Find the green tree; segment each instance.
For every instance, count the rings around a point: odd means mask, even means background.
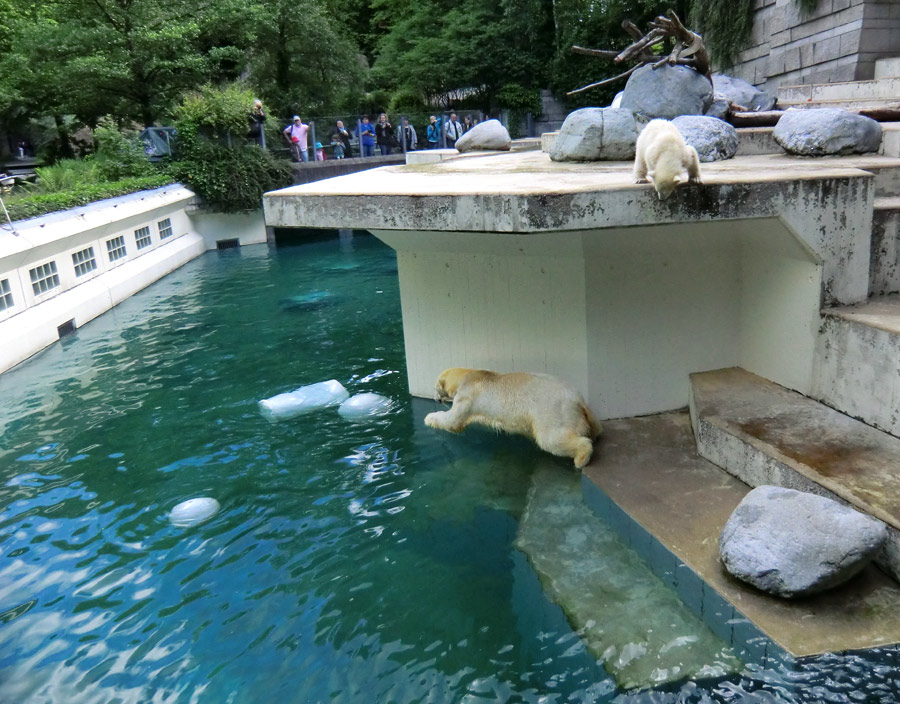
[[[486,109],[491,99],[504,84],[513,83],[527,87],[544,86],[553,49],[552,34],[552,2],[548,0],[462,0],[458,2],[443,0],[372,0],[376,21],[387,24],[390,28],[379,43],[377,58],[373,67],[373,80],[405,95],[418,94],[426,104],[450,106],[474,94]]]
[[[253,22],[247,22],[247,16],[256,6],[229,0],[206,4],[191,0],[163,3],[153,0],[52,0],[32,6],[30,13],[21,13],[13,29],[19,62],[14,82],[27,108],[34,113],[67,113],[76,115],[83,123],[94,124],[103,114],[112,113],[123,119],[134,119],[148,126],[165,114],[184,91],[210,79],[232,77],[242,69],[245,46],[250,43]]]
[[[250,79],[277,114],[286,115],[297,113],[307,116],[355,107],[362,93],[366,72],[365,61],[347,27],[320,0],[303,0],[302,4],[291,0],[260,0],[256,14],[261,18],[255,30],[256,39],[250,58]]]

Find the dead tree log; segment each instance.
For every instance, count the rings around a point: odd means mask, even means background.
[[[705,76],[712,84],[709,53],[700,35],[686,28],[673,10],[669,10],[665,16],[659,16],[649,24],[649,30],[644,34],[631,20],[625,20],[622,25],[624,31],[634,38],[634,42],[622,51],[595,49],[573,46],[572,50],[577,53],[603,58],[612,58],[615,64],[631,60],[639,62],[628,70],[615,76],[587,85],[569,92],[570,96],[616,81],[629,75],[642,66],[649,65],[656,69],[664,65],[681,65],[688,66]],[[649,47],[668,39],[674,40],[674,48],[666,55],[658,55],[653,53]]]

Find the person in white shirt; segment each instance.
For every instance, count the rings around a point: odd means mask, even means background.
[[[291,146],[293,162],[306,162],[309,160],[308,153],[308,144],[307,137],[309,129],[308,125],[304,124],[299,116],[294,115],[292,124],[288,125],[283,131],[285,138]]]
[[[456,113],[451,113],[449,121],[445,126],[446,142],[447,148],[455,148],[456,141],[463,135],[464,131],[462,124],[458,122]]]

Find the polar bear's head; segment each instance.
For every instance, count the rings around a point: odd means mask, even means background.
[[[464,368],[450,368],[443,371],[439,376],[435,385],[435,396],[436,400],[444,402],[452,400],[455,396],[460,385],[466,376],[475,370]]]

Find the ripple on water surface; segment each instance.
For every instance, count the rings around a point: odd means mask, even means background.
[[[864,678],[874,701],[894,701],[893,650],[865,659],[844,659],[794,674],[752,671],[704,685],[689,682],[656,692],[620,693],[568,625],[561,609],[548,601],[529,562],[514,544],[532,475],[538,470],[571,476],[570,463],[541,454],[527,441],[474,432],[460,438],[427,430],[421,419],[435,404],[407,397],[395,256],[372,237],[357,237],[351,249],[330,242],[273,250],[263,247],[203,256],[130,299],[0,380],[0,702],[448,702],[741,701],[803,701],[800,691],[851,693]],[[338,379],[351,394],[376,393],[393,400],[389,414],[350,424],[333,407],[274,424],[259,415],[258,400],[326,379]],[[220,511],[200,526],[174,527],[167,517],[174,506],[193,497],[213,497]]]

